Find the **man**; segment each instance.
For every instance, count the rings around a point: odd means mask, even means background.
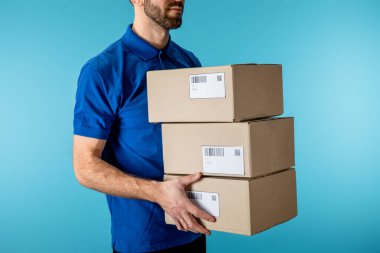
[[[88,61],[82,69],[78,82],[74,115],[73,165],[76,177],[82,185],[106,194],[112,222],[112,240],[114,252],[205,252],[205,234],[211,233],[198,222],[198,218],[214,222],[215,218],[197,208],[186,196],[184,188],[202,178],[200,173],[182,177],[171,181],[162,182],[163,172],[161,125],[148,123],[146,80],[146,71],[153,70],[194,67],[200,67],[200,62],[192,53],[183,49],[172,41],[168,31],[180,27],[184,8],[184,0],[131,0],[135,13],[134,24],[130,25],[123,37],[97,56]],[[177,226],[166,225],[164,221],[164,211],[172,217]]]

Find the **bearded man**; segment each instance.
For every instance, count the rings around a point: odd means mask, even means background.
[[[199,223],[199,219],[215,222],[215,218],[197,208],[186,196],[185,187],[201,179],[201,173],[194,174],[163,182],[163,169],[161,125],[148,123],[146,71],[202,66],[194,54],[182,48],[172,41],[169,33],[169,29],[175,29],[181,26],[185,0],[131,0],[135,14],[134,22],[128,28],[124,35],[98,55],[88,61],[82,68],[78,82],[74,115],[73,165],[76,178],[84,186],[105,193],[111,216],[111,226],[113,251],[125,253],[134,252],[206,252],[205,234],[211,233]],[[164,224],[164,211],[175,220],[176,226]]]

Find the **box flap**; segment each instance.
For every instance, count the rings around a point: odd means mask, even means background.
[[[231,64],[230,66],[234,67],[235,66],[239,66],[254,65],[281,65],[283,64],[268,63],[240,63],[236,64]]]
[[[263,121],[278,120],[289,119],[293,119],[295,118],[290,116],[288,117],[279,117],[275,116],[277,117],[263,118],[262,118],[251,120],[245,121],[249,124],[251,124],[257,122]],[[244,120],[243,122],[245,122]]]

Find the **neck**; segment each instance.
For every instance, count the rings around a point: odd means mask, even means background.
[[[165,47],[168,42],[169,38],[169,34],[168,30],[165,29],[159,26],[159,25],[149,18],[145,16],[144,18],[137,18],[135,17],[132,29],[137,35],[146,41],[153,46],[158,49],[161,49]]]

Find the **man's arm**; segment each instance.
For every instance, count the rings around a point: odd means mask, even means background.
[[[176,225],[179,230],[188,231],[199,233],[210,234],[210,231],[205,228],[196,221],[196,217],[213,222],[215,218],[196,207],[187,197],[185,193],[185,187],[197,181],[201,178],[201,173],[197,173],[172,180],[163,182],[138,178],[127,174],[106,162],[101,159],[101,155],[106,143],[106,140],[97,139],[74,135],[73,154],[73,164],[75,175],[80,184],[86,187],[111,195],[128,198],[142,199],[157,203],[172,217]]]

